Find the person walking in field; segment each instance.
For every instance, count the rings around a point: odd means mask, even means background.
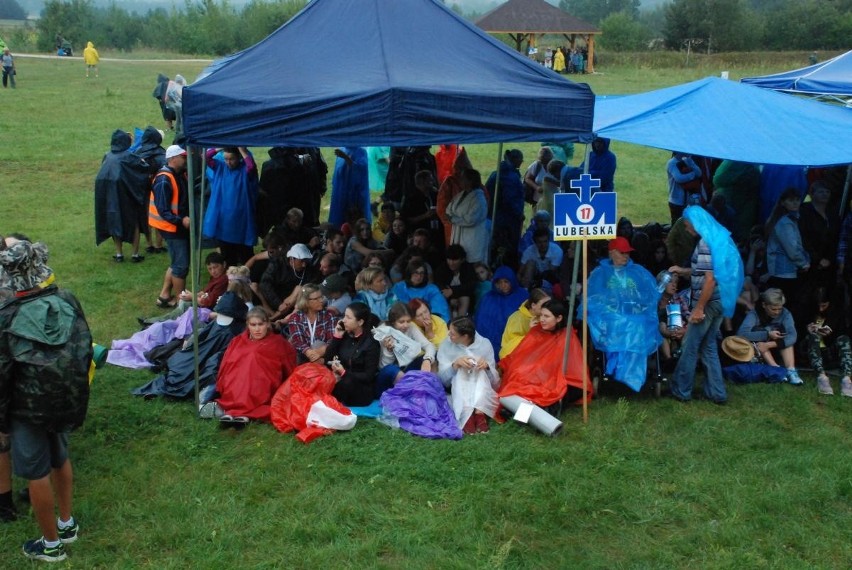
[[[16,71],[13,57],[10,52],[9,48],[4,48],[0,61],[2,65],[2,82],[3,88],[7,88],[7,84],[10,83],[12,89],[16,88]]]
[[[97,79],[99,76],[98,68],[99,58],[99,54],[94,46],[93,42],[89,41],[86,48],[84,49],[83,54],[84,61],[86,65],[86,78],[89,78],[90,72],[93,70]]]

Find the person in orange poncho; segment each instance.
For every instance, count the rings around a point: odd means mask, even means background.
[[[502,383],[497,397],[516,395],[524,398],[544,408],[562,401],[574,401],[582,398],[583,377],[582,362],[582,348],[575,331],[571,329],[572,338],[566,374],[561,374],[564,348],[569,321],[568,309],[561,300],[551,299],[542,306],[538,324],[532,327],[518,346],[506,357],[500,360],[499,366],[502,371]],[[588,398],[592,396],[593,388],[589,382],[587,388]]]
[[[261,421],[270,421],[270,403],[279,386],[286,380],[295,368],[297,363],[296,352],[290,343],[279,334],[270,334],[271,330],[268,315],[261,307],[255,307],[248,312],[246,332],[234,338],[229,345],[222,360],[217,379],[216,390],[221,395],[217,398],[218,406],[226,416]]]

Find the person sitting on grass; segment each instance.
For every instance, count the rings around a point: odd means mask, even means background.
[[[322,361],[329,343],[332,339],[335,325],[335,319],[333,314],[324,308],[325,299],[319,286],[312,284],[306,284],[302,289],[294,311],[285,320],[286,324],[283,332],[297,352],[299,363]]]
[[[657,306],[657,311],[659,323],[659,330],[663,340],[660,346],[661,365],[667,370],[673,370],[676,363],[674,355],[673,345],[680,342],[686,333],[689,316],[689,290],[678,291],[680,280],[679,275],[671,274],[667,271],[661,271],[657,276],[657,282],[662,283],[665,275],[671,275],[670,279],[664,288]],[[681,319],[681,326],[669,326],[669,308],[672,304],[680,311]]]
[[[379,344],[369,332],[377,322],[366,303],[354,302],[347,307],[342,318],[337,324],[333,337],[326,350],[325,359],[337,379],[332,395],[346,406],[367,406],[375,399],[376,377],[378,370],[381,350]]]
[[[492,282],[492,289],[482,297],[476,310],[475,319],[477,332],[490,341],[495,354],[499,354],[501,347],[502,337],[508,318],[528,297],[527,290],[521,287],[513,270],[506,266],[501,266],[494,272]]]
[[[210,279],[202,291],[197,296],[197,305],[201,308],[212,309],[216,304],[219,298],[226,292],[229,283],[228,268],[223,256],[217,252],[209,252],[204,260]],[[176,319],[192,306],[193,292],[185,290],[178,294],[179,301],[177,306],[170,312],[160,316],[140,320],[140,325],[148,325],[158,322]]]
[[[833,310],[827,288],[819,286],[813,293],[808,315],[813,319],[807,326],[807,334],[804,339],[804,343],[812,368],[818,373],[817,382],[819,394],[833,395],[834,393],[824,367],[823,359],[824,355],[834,356],[839,360],[842,373],[841,386],[841,392],[843,396],[852,397],[852,347],[842,311]]]
[[[500,398],[513,395],[522,397],[544,408],[554,406],[551,412],[559,414],[562,402],[570,403],[582,398],[583,380],[583,350],[576,332],[573,328],[569,329],[570,317],[567,306],[561,300],[549,299],[541,305],[537,322],[523,338],[518,346],[507,356],[499,361],[502,374],[502,382],[498,394]],[[563,359],[567,333],[571,335],[567,370],[562,374]],[[589,382],[586,387],[588,399],[592,396],[593,388]]]
[[[447,337],[448,332],[447,323],[438,316],[433,314],[427,302],[421,299],[416,298],[409,301],[408,305],[413,317],[413,322],[421,331],[428,340],[437,348]]]
[[[377,398],[383,392],[393,386],[396,382],[406,371],[419,369],[430,373],[435,362],[436,348],[423,334],[418,327],[412,324],[412,314],[409,308],[405,303],[397,302],[390,308],[386,324],[413,340],[420,346],[420,353],[415,355],[404,364],[400,360],[394,350],[396,342],[393,336],[389,335],[379,342],[382,348],[377,379]]]
[[[388,310],[396,299],[388,283],[387,276],[382,268],[374,267],[370,267],[361,271],[356,278],[356,293],[354,301],[366,304],[370,310],[379,320],[383,320],[387,319]]]
[[[405,303],[414,298],[421,298],[428,302],[433,312],[445,320],[449,320],[450,310],[447,301],[437,286],[428,282],[426,264],[422,261],[412,261],[405,267],[404,280],[394,285],[393,292],[396,299]]]
[[[531,328],[537,324],[541,313],[541,308],[551,297],[547,292],[539,288],[530,290],[529,298],[520,305],[519,309],[509,316],[502,337],[499,358],[506,358],[522,341]]]
[[[784,307],[786,300],[783,292],[777,288],[769,288],[760,295],[760,304],[747,314],[736,335],[745,338],[753,343],[758,354],[767,365],[778,367],[777,359],[779,355],[786,370],[787,381],[792,385],[799,386],[804,384],[795,367],[795,356],[794,349],[797,338],[797,333],[792,314]]]
[[[493,347],[487,339],[476,332],[473,320],[468,317],[458,317],[450,323],[448,337],[438,349],[439,376],[445,387],[451,388],[451,401],[456,419],[464,434],[483,433],[489,431],[486,415],[494,418],[498,405],[496,390],[501,381],[496,368]]]
[[[225,420],[237,418],[241,419],[268,422],[270,417],[270,402],[279,387],[296,368],[296,352],[291,344],[279,334],[271,334],[271,327],[268,315],[260,306],[247,311],[246,330],[232,340],[224,354],[216,382],[216,390],[219,395],[215,401]],[[202,405],[201,416],[205,415]]]

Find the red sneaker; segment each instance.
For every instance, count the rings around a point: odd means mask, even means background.
[[[481,413],[479,414],[473,414],[476,419],[476,433],[488,433],[489,429],[488,421],[486,415]]]
[[[466,435],[471,435],[477,432],[476,415],[472,414],[464,425],[463,428],[463,433]]]

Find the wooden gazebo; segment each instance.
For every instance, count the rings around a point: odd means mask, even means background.
[[[588,49],[587,72],[594,72],[594,37],[602,32],[590,24],[572,16],[543,0],[508,0],[508,1],[484,15],[474,23],[488,33],[506,33],[515,41],[517,50],[522,52],[522,44],[525,40],[534,46],[538,36],[549,34],[561,34],[567,39],[572,50],[578,37],[584,40]]]

